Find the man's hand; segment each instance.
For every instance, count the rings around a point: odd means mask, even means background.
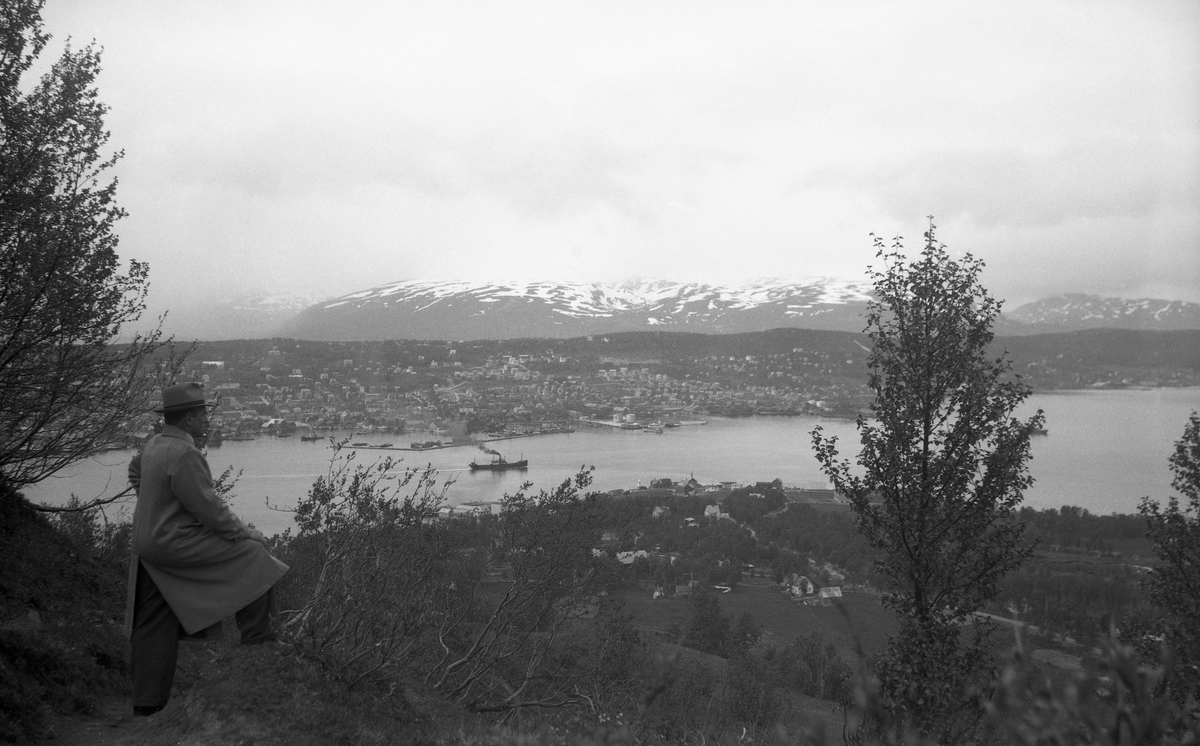
[[[248,539],[259,542],[265,546],[267,546],[267,539],[258,529],[248,528]]]

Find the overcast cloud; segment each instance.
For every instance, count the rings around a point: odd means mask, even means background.
[[[50,0],[44,18],[56,42],[97,40],[104,48],[101,96],[109,104],[112,145],[127,152],[119,167],[122,255],[151,262],[151,312],[273,290],[329,297],[401,279],[616,281],[636,277],[705,281],[821,275],[860,279],[872,256],[869,234],[902,234],[915,246],[931,212],[945,244],[986,260],[985,285],[1014,304],[1065,291],[1200,300],[1200,5],[1194,2],[878,3],[700,3],[200,2]]]

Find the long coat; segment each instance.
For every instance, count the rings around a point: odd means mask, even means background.
[[[205,630],[249,604],[270,589],[287,571],[289,567],[272,556],[260,541],[262,535],[250,529],[225,506],[215,489],[208,463],[188,433],[174,426],[166,426],[162,433],[151,437],[129,466],[129,478],[137,493],[132,532],[133,559],[131,563],[125,628],[128,635],[131,631],[139,560],[189,635]]]

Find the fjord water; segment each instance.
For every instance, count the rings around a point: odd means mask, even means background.
[[[820,424],[828,435],[838,435],[841,453],[852,460],[859,446],[852,422],[806,417],[758,417],[729,419],[710,417],[707,425],[669,429],[662,433],[579,427],[576,432],[487,443],[510,460],[529,459],[528,471],[470,472],[467,463],[491,458],[476,447],[466,446],[418,452],[357,451],[358,462],[373,461],[386,455],[404,458],[397,468],[433,465],[444,479],[453,479],[446,498],[450,504],[496,501],[530,481],[535,489],[549,489],[585,466],[595,466],[592,490],[632,489],[660,476],[678,480],[694,476],[703,483],[768,481],[778,477],[788,486],[828,487],[811,452],[811,429]],[[1096,513],[1132,513],[1143,495],[1163,499],[1171,494],[1168,458],[1192,411],[1200,410],[1200,388],[1054,392],[1032,396],[1019,413],[1026,416],[1039,408],[1045,411],[1048,435],[1034,437],[1030,470],[1036,481],[1026,493],[1025,504],[1041,509],[1075,504]],[[233,510],[269,534],[291,526],[291,514],[267,507],[290,508],[329,467],[329,443],[264,437],[248,442],[231,442],[209,449],[208,457],[215,476],[229,467],[242,472],[234,491]],[[112,451],[77,464],[25,492],[32,500],[61,505],[72,492],[85,499],[122,490],[130,451]],[[355,435],[356,442],[405,444],[429,436],[415,435]]]

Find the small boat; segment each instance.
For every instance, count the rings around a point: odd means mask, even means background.
[[[322,435],[312,434],[310,435],[302,435],[300,440],[304,442],[312,442],[322,440]]]
[[[365,447],[369,446],[369,442],[353,442],[352,444],[351,442],[351,447]]]

